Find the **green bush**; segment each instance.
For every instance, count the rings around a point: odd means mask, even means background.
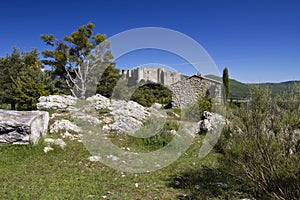
[[[150,107],[153,103],[160,103],[165,105],[171,102],[172,95],[170,89],[166,87],[161,84],[155,83],[148,83],[142,86],[141,86],[135,90],[130,99],[146,107]]]
[[[181,110],[181,117],[185,120],[200,121],[205,110],[211,112],[212,110],[212,105],[211,100],[209,95],[205,95],[200,98],[194,103]]]
[[[300,174],[299,170],[300,164],[300,133],[295,129],[299,128],[300,110],[300,102],[299,87],[295,87],[291,92],[283,94],[279,96],[272,96],[268,89],[254,88],[252,92],[252,99],[247,105],[243,105],[232,110],[230,117],[231,125],[225,129],[221,140],[217,146],[225,155],[225,159],[222,159],[221,166],[227,171],[235,176],[241,181],[242,185],[247,185],[251,190],[255,197],[259,199],[300,199]]]

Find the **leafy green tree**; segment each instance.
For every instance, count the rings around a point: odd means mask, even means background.
[[[86,98],[86,94],[92,87],[96,87],[98,81],[97,79],[103,72],[106,67],[110,65],[113,57],[109,50],[110,44],[106,39],[105,34],[99,34],[93,35],[94,23],[89,23],[80,27],[69,36],[65,36],[62,40],[58,40],[53,34],[47,35],[41,35],[41,39],[48,45],[50,45],[54,49],[41,52],[46,59],[42,62],[45,64],[53,67],[52,77],[57,80],[56,83],[56,87],[60,87],[62,92],[67,93],[69,89],[73,95],[82,99]]]
[[[225,96],[226,102],[229,96],[229,89],[230,91],[229,86],[229,78],[228,71],[227,66],[223,71],[223,83],[225,91]]]
[[[12,54],[0,59],[0,90],[1,102],[4,103],[10,104],[12,110],[16,109],[21,110],[29,110],[36,109],[36,105],[37,101],[40,96],[50,94],[53,90],[50,79],[46,74],[42,72],[43,67],[38,57],[38,52],[35,48],[30,52],[20,52],[15,46],[12,53]]]

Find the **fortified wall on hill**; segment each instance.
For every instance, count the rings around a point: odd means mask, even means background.
[[[122,74],[124,78],[128,80],[131,83],[136,83],[142,81],[140,80],[148,81],[156,83],[160,83],[164,85],[168,86],[181,80],[181,73],[177,72],[168,71],[162,68],[150,68],[138,67],[138,68],[131,70],[122,70]]]
[[[128,82],[134,84],[142,80],[156,83],[160,83],[170,88],[172,92],[172,107],[185,107],[190,104],[194,102],[199,98],[203,97],[204,95],[209,94],[212,99],[217,103],[221,103],[222,93],[222,83],[218,81],[199,75],[193,75],[182,80],[181,73],[177,72],[168,71],[162,68],[149,68],[139,67],[132,70],[122,70],[123,78],[128,80]]]

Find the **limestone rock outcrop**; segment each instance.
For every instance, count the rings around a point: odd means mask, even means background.
[[[37,103],[37,109],[40,110],[61,109],[66,109],[66,108],[74,106],[76,104],[77,98],[67,95],[59,96],[61,95],[51,95],[49,96],[42,96],[38,99],[39,103]]]
[[[49,119],[49,113],[44,111],[20,111],[4,110],[0,110],[0,143],[9,144],[36,144],[40,137],[44,136],[47,134]]]
[[[223,116],[216,113],[213,113],[206,111],[205,110],[202,116],[202,121],[201,119],[198,123],[198,127],[197,132],[201,132],[212,131],[217,129],[221,126],[223,127],[226,123],[226,121],[224,117]]]

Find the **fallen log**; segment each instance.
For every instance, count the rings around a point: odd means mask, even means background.
[[[44,111],[23,111],[1,110],[0,108],[0,144],[35,144],[38,142],[39,138],[44,136],[47,134],[49,119],[49,113]]]

